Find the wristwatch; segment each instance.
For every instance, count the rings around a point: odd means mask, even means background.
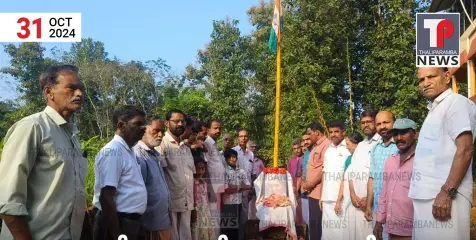
[[[454,188],[450,187],[445,184],[446,185],[443,185],[441,189],[446,192],[447,192],[451,199],[454,199],[456,196],[458,192],[456,188]]]

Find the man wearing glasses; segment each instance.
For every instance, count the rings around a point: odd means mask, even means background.
[[[193,189],[193,176],[196,172],[192,155],[190,148],[179,138],[185,132],[185,122],[186,116],[182,111],[174,109],[169,111],[166,115],[166,124],[167,130],[159,148],[160,155],[163,157],[160,165],[164,168],[165,178],[169,188],[171,203],[170,205],[172,218],[172,230],[171,239],[176,240],[180,239],[185,240],[191,239],[191,230],[190,226],[191,218],[191,212],[194,208]]]

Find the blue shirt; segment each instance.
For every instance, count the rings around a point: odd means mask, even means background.
[[[306,151],[303,156],[303,169],[302,173],[304,181],[306,181],[307,173],[308,162],[309,163],[310,150],[306,150]]]
[[[398,149],[395,143],[392,138],[392,140],[387,146],[381,141],[375,145],[371,152],[371,157],[370,176],[373,180],[374,184],[373,185],[373,192],[374,196],[373,201],[373,211],[376,212],[378,211],[378,204],[383,185],[384,173],[384,168],[386,160],[393,154],[398,153]]]
[[[150,149],[144,142],[139,141],[133,148],[139,162],[143,179],[147,190],[147,208],[141,219],[143,227],[147,230],[152,231],[158,231],[168,229],[172,227],[170,208],[170,197],[167,183],[166,183],[163,169],[160,165],[159,154],[155,149]]]

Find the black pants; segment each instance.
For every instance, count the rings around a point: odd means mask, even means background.
[[[127,236],[128,240],[137,240],[141,224],[140,219],[140,215],[136,214],[118,213],[118,217],[120,230],[122,234]],[[94,224],[93,229],[94,240],[118,240],[113,238],[110,234],[108,230],[108,226],[107,219],[106,220],[102,211],[98,211],[95,216]]]
[[[222,230],[222,234],[226,235],[227,236],[229,240],[239,240],[239,232],[240,220],[241,204],[237,204],[229,205],[223,204],[222,206],[220,225]]]
[[[310,239],[315,240],[313,239],[319,240],[321,239],[322,233],[322,212],[320,208],[319,207],[319,201],[320,200],[309,197],[308,199],[309,203],[309,222],[310,226],[309,227]]]

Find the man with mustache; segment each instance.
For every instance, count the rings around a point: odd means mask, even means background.
[[[222,140],[222,144],[223,150],[221,152],[222,154],[225,150],[233,148],[234,144],[234,138],[233,134],[227,133],[225,135],[224,133]]]
[[[210,212],[213,219],[213,223],[214,236],[217,239],[221,232],[221,221],[220,223],[221,215],[221,197],[225,190],[225,160],[222,154],[219,152],[217,142],[221,135],[222,127],[221,122],[217,119],[212,119],[207,122],[207,136],[204,142],[207,152],[204,153],[205,160],[207,161],[208,168],[208,172],[214,196],[210,200]]]
[[[0,163],[0,185],[2,189],[0,193],[0,215],[4,222],[0,239],[80,239],[84,222],[85,227],[89,223],[85,217],[86,202],[85,181],[87,173],[88,163],[82,152],[78,136],[79,132],[73,120],[74,113],[79,111],[83,102],[84,86],[78,75],[79,68],[69,65],[49,67],[40,77],[40,82],[47,105],[43,111],[26,117],[15,123],[8,131],[4,139],[4,146]],[[83,232],[84,238],[92,238],[91,232]]]
[[[383,176],[382,191],[379,198],[379,204],[378,211],[376,215],[376,222],[373,233],[379,239],[384,239],[383,233],[387,231],[389,240],[411,240],[412,231],[413,225],[412,221],[413,217],[413,206],[412,201],[408,196],[409,188],[411,179],[419,176],[412,176],[414,155],[416,146],[415,140],[416,134],[416,126],[415,122],[409,119],[404,118],[395,120],[394,127],[385,134],[392,137],[398,148],[398,152],[391,155],[385,163]]]
[[[248,182],[251,182],[251,178],[253,166],[254,155],[252,151],[246,147],[249,140],[248,130],[242,129],[238,131],[238,145],[233,148],[238,154],[238,163],[237,161],[238,166],[246,172],[248,178]],[[242,201],[240,219],[240,239],[244,239],[245,231],[245,224],[248,219],[249,201],[251,200],[252,196],[248,190],[242,192],[243,197]]]
[[[93,204],[99,211],[95,214],[94,229],[94,240],[118,239],[120,235],[125,235],[129,239],[137,239],[141,225],[140,218],[145,211],[147,206],[147,191],[141,173],[139,163],[132,147],[143,137],[145,130],[145,113],[141,110],[133,106],[126,105],[118,108],[113,112],[112,123],[115,128],[115,135],[113,139],[102,148],[96,156],[94,173],[95,173],[94,193]]]
[[[350,153],[344,140],[345,128],[344,124],[340,121],[333,121],[328,124],[329,134],[332,143],[331,144],[325,153],[324,158],[324,164],[322,181],[323,187],[319,203],[322,211],[322,240],[343,239],[343,231],[346,226],[343,216],[334,210],[338,199],[341,183],[343,179],[345,162]]]
[[[322,233],[322,212],[319,206],[319,201],[321,197],[322,185],[322,179],[324,159],[325,153],[332,142],[324,135],[324,128],[320,122],[314,122],[308,126],[307,132],[310,137],[312,149],[309,155],[309,162],[307,168],[307,177],[306,181],[302,183],[305,190],[309,192],[309,221],[310,239],[321,239]]]
[[[371,111],[364,111],[360,116],[360,124],[366,139],[358,144],[352,157],[351,163],[346,172],[345,180],[348,181],[351,204],[347,209],[346,216],[347,222],[348,224],[347,229],[344,233],[344,239],[351,240],[358,240],[365,239],[368,235],[372,234],[372,228],[371,224],[367,224],[364,214],[365,214],[367,199],[367,187],[370,164],[370,154],[372,149],[381,139],[380,135],[376,132],[375,121],[376,113]]]
[[[142,139],[133,148],[139,162],[143,179],[147,190],[147,208],[141,219],[142,227],[145,231],[141,234],[144,234],[144,240],[164,239],[170,239],[172,225],[170,212],[170,197],[168,188],[160,161],[160,154],[155,148],[161,144],[165,131],[165,125],[163,120],[157,116],[153,116],[148,119],[145,133]]]
[[[416,149],[413,170],[415,174],[419,174],[420,178],[411,180],[409,197],[413,199],[414,213],[414,223],[420,225],[414,226],[413,239],[470,239],[470,212],[473,199],[473,183],[471,166],[476,123],[476,105],[466,97],[452,92],[450,87],[451,79],[447,68],[425,67],[418,69],[419,88],[425,97],[432,102],[428,105],[429,112],[421,128]],[[431,227],[431,226],[450,226],[452,227]]]
[[[388,131],[393,128],[394,120],[394,116],[391,112],[385,111],[380,111],[376,117],[376,128],[378,133],[381,137],[381,139],[371,151],[370,164],[370,170],[369,179],[367,185],[367,199],[365,217],[368,221],[373,221],[373,225],[375,225],[375,215],[378,210],[378,204],[383,182],[383,170],[386,161],[390,156],[399,151],[391,135],[388,134]],[[384,230],[383,239],[389,238]]]
[[[170,206],[172,218],[172,229],[171,240],[188,240],[192,238],[191,233],[191,212],[194,208],[193,189],[193,176],[196,172],[193,158],[190,149],[179,137],[185,132],[186,116],[181,110],[173,109],[166,113],[166,123],[167,131],[160,145],[159,149],[162,159],[165,176],[166,181],[169,189],[171,202]]]

